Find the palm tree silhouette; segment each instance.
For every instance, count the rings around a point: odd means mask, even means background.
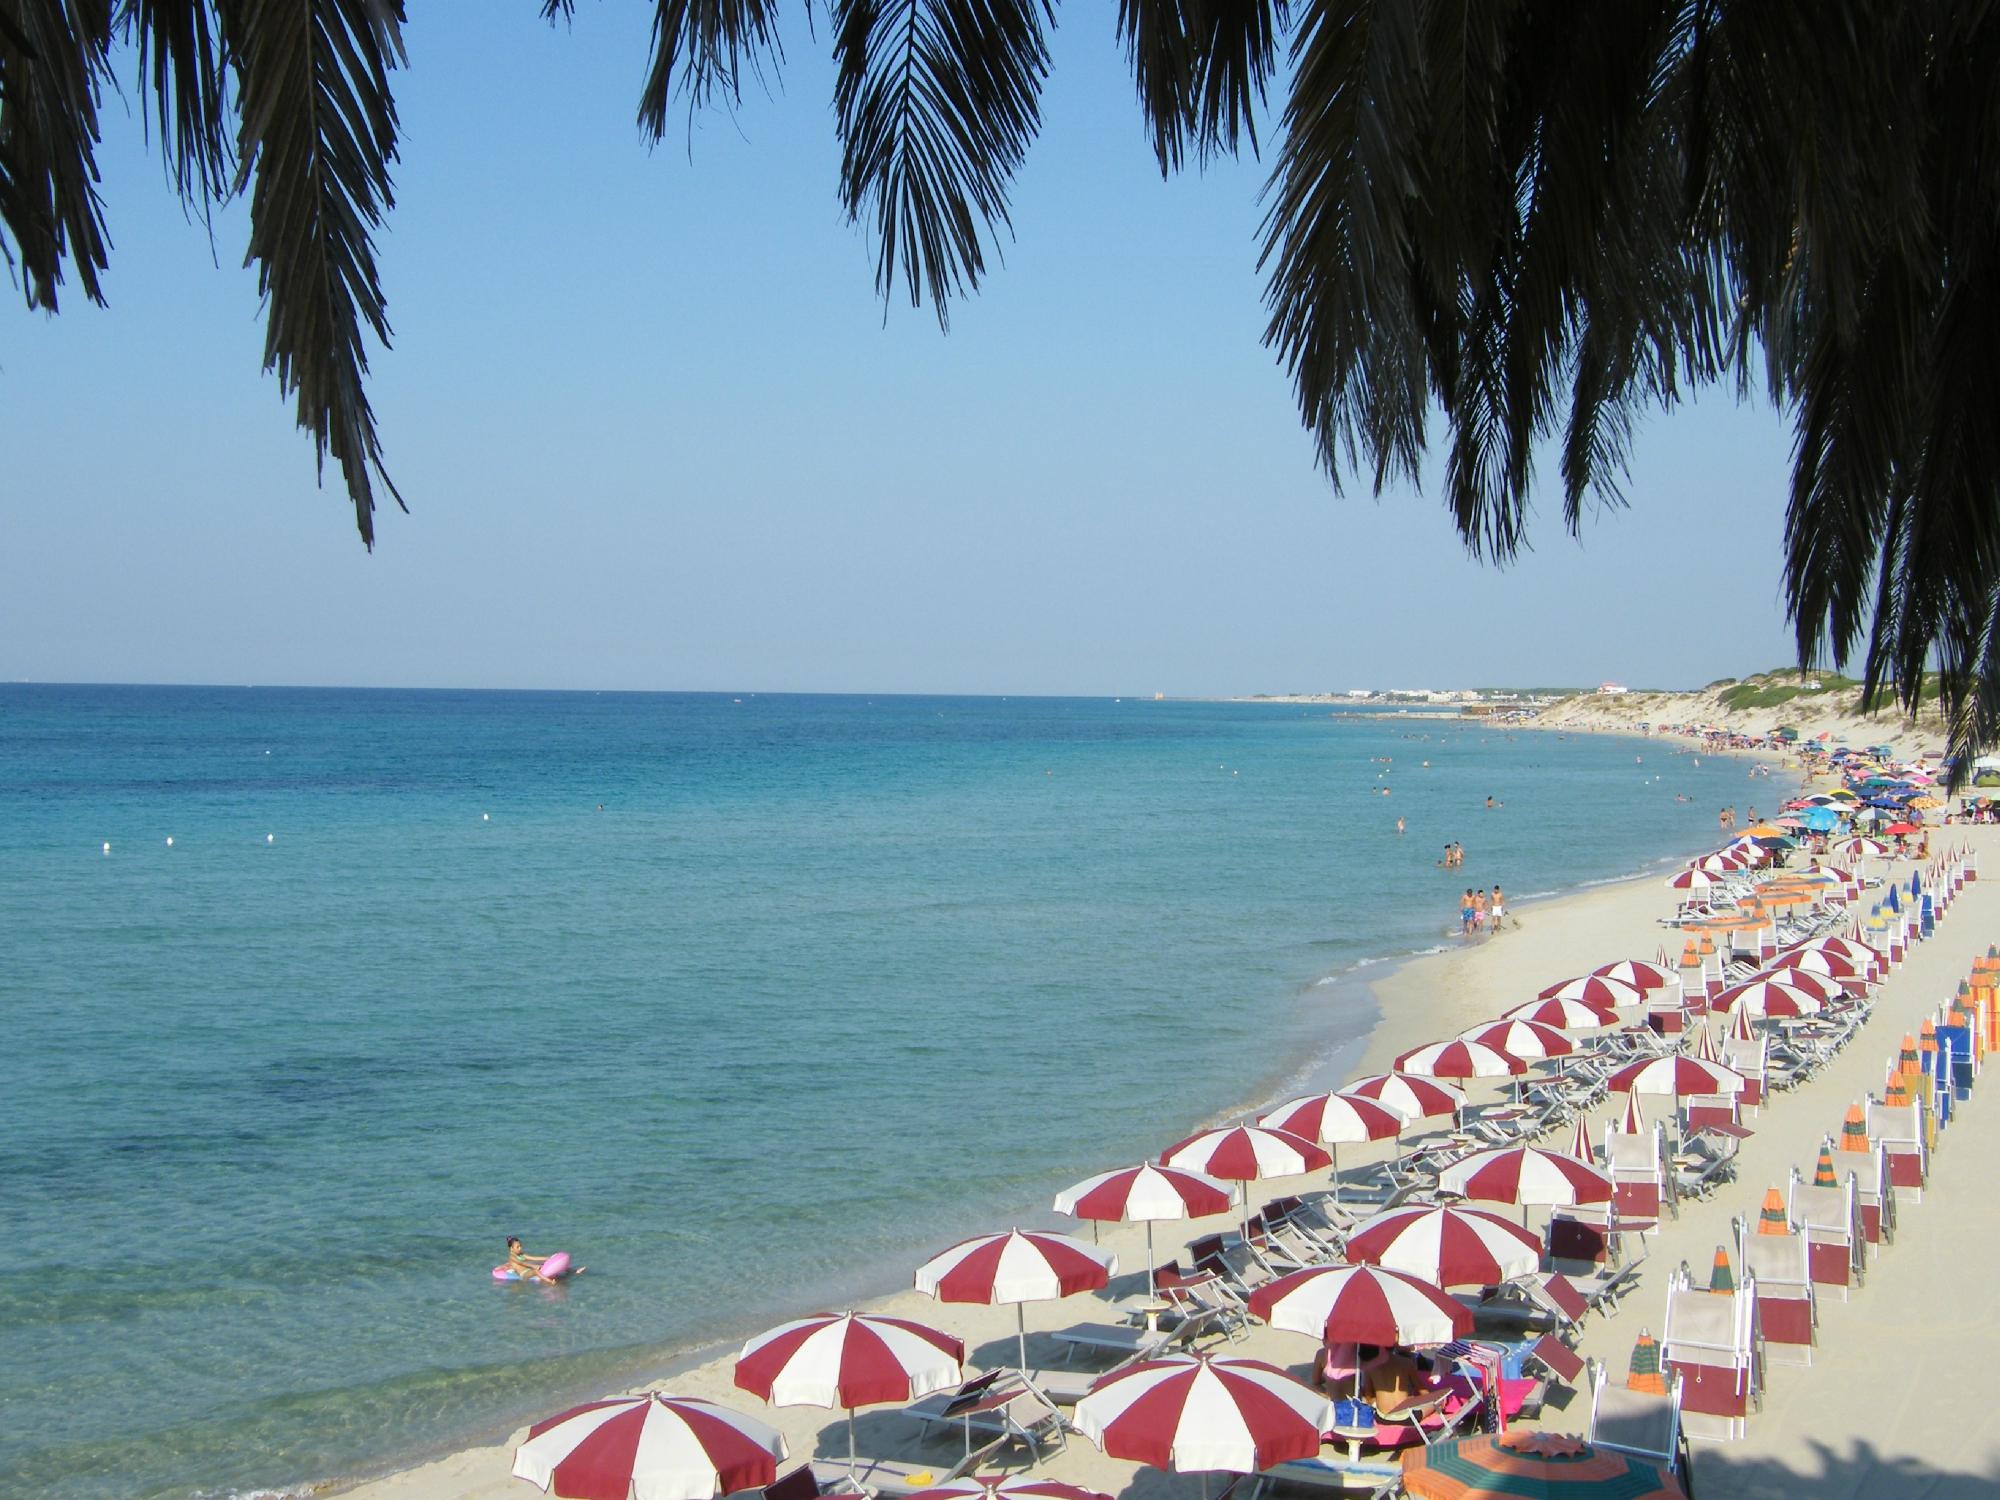
[[[1261,249],[1273,348],[1332,480],[1417,481],[1434,423],[1442,428],[1440,488],[1471,551],[1501,561],[1521,547],[1539,453],[1556,464],[1566,524],[1622,496],[1635,418],[1720,379],[1765,391],[1796,427],[1783,580],[1802,664],[1861,660],[1870,703],[1940,697],[1960,752],[1993,742],[2000,723],[2000,390],[2000,131],[2000,13],[1974,0],[1819,6],[1752,0],[1119,0],[1115,21],[1162,174],[1259,146],[1269,91],[1282,87]],[[100,95],[128,55],[178,191],[199,207],[247,191],[271,369],[351,497],[363,542],[373,546],[376,484],[392,495],[365,389],[368,343],[389,337],[371,235],[391,206],[402,0],[0,0],[0,245],[31,307],[54,311],[67,274],[95,301],[108,251],[93,162]],[[828,0],[844,207],[877,243],[877,290],[936,312],[979,287],[1038,121],[1056,0]],[[698,108],[783,65],[781,26],[810,18],[773,0],[650,0],[655,26],[638,119],[658,139],[676,99]],[[575,0],[539,0],[549,20],[574,20]]]

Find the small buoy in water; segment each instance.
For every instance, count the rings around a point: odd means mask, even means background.
[[[266,839],[267,845],[275,843],[275,837],[274,833],[267,833]]]
[[[482,821],[490,821],[490,814],[486,813],[482,813]]]
[[[111,853],[111,844],[107,841],[102,844],[102,853],[107,856]]]
[[[172,836],[167,836],[165,842],[167,847],[173,847],[174,840]]]

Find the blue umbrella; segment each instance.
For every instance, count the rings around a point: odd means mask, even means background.
[[[1919,874],[1913,873],[1910,882],[1910,893],[1913,898],[1921,897],[1921,883]]]
[[[1821,806],[1809,809],[1801,814],[1800,820],[1805,827],[1815,832],[1829,832],[1840,826],[1841,816],[1828,807]]]
[[[1884,903],[1890,911],[1900,913],[1901,907],[1898,895],[1899,887],[1891,884],[1887,889]]]

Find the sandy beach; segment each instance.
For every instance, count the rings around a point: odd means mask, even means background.
[[[1904,1211],[1903,1230],[1851,1302],[1822,1304],[1822,1346],[1812,1369],[1772,1368],[1764,1405],[1741,1442],[1697,1445],[1696,1479],[1701,1495],[1774,1496],[1807,1482],[1828,1495],[1989,1493],[2000,1472],[2000,1428],[1979,1383],[1950,1377],[2000,1326],[2000,1290],[1973,1269],[1985,1263],[2000,1206],[1977,1186],[1988,1152],[2000,1146],[1992,1119],[1975,1098],[1937,1161],[1934,1193]],[[1735,1215],[1753,1214],[1766,1186],[1781,1183],[1794,1163],[1809,1168],[1819,1136],[1835,1130],[1848,1103],[1880,1084],[1885,1059],[1899,1038],[1952,989],[2000,929],[2000,878],[1970,884],[1937,934],[1879,989],[1875,1015],[1861,1036],[1810,1084],[1770,1101],[1743,1148],[1735,1181],[1660,1226],[1638,1287],[1613,1316],[1591,1319],[1578,1348],[1622,1371],[1640,1327],[1658,1327],[1667,1274],[1684,1260],[1702,1276]],[[1367,1046],[1365,1068],[1494,1015],[1556,979],[1618,957],[1652,957],[1665,940],[1670,894],[1651,876],[1526,906],[1520,927],[1453,951],[1418,958],[1386,971],[1374,986],[1383,1013]],[[518,1432],[504,1442],[465,1450],[349,1489],[367,1500],[478,1500],[531,1493],[508,1473]],[[733,1351],[653,1384],[761,1413],[786,1433],[794,1457],[844,1455],[847,1431],[838,1411],[767,1408],[731,1385]],[[1062,1356],[1047,1331],[1103,1315],[1143,1290],[1145,1243],[1141,1226],[1104,1226],[1102,1241],[1119,1253],[1122,1272],[1105,1295],[1028,1306],[1030,1362],[1054,1365]],[[960,1333],[973,1366],[1013,1362],[1013,1309],[937,1304],[912,1290],[883,1300],[880,1309]],[[1190,1493],[1195,1481],[1107,1459],[1075,1437],[1043,1467],[1052,1475],[1133,1497]],[[915,1426],[890,1407],[861,1412],[856,1429],[862,1453],[937,1460],[940,1473],[954,1460],[956,1439],[917,1447]],[[1258,1328],[1228,1349],[1305,1370],[1313,1349],[1302,1337]],[[2000,871],[2000,829],[1955,827],[1941,840],[1985,853],[1989,870]],[[1229,1227],[1228,1217],[1159,1227],[1161,1259],[1195,1236]],[[1542,1424],[1581,1432],[1585,1405],[1557,1391]],[[1297,1179],[1254,1185],[1257,1200],[1320,1183]],[[1342,1151],[1344,1170],[1367,1163],[1366,1147]],[[1942,1355],[1940,1381],[1923,1379],[1924,1364]],[[910,1266],[939,1247],[912,1245]],[[1075,1230],[1051,1213],[1039,1222]]]

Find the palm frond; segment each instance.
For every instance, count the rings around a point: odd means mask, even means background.
[[[224,69],[212,6],[208,0],[123,0],[119,18],[120,29],[136,39],[141,97],[151,94],[162,153],[183,200],[213,201],[230,185],[232,161]]]
[[[1278,58],[1280,41],[1290,25],[1289,0],[1120,0],[1118,25],[1163,175],[1181,168],[1189,152],[1204,163],[1218,153],[1236,153],[1247,139],[1254,154],[1258,148],[1257,118]]]
[[[396,157],[397,120],[387,72],[402,59],[402,0],[224,0],[221,13],[240,100],[238,191],[249,185],[251,234],[247,262],[255,262],[266,307],[266,366],[296,403],[299,424],[312,432],[322,470],[329,453],[341,469],[363,541],[372,547],[375,478],[402,504],[383,468],[374,417],[363,386],[367,367],[364,328],[386,347],[390,333],[371,235],[394,200],[388,166]]]
[[[777,27],[776,4],[769,0],[656,0],[651,55],[638,113],[642,131],[656,141],[665,134],[668,104],[676,94],[684,94],[695,108],[706,104],[719,91],[733,100],[739,98],[744,75],[759,76],[767,62],[774,68],[783,64],[783,51]]]
[[[95,156],[99,91],[106,76],[111,29],[110,0],[0,0],[0,254],[19,271],[28,307],[57,312],[66,269],[73,270],[83,292],[91,301],[103,302],[100,274],[108,264],[109,241],[104,222]]]
[[[1049,65],[1042,21],[1054,24],[1053,9],[1037,0],[841,0],[835,7],[837,79],[835,106],[844,153],[839,194],[852,222],[868,216],[878,241],[877,290],[887,299],[900,278],[914,306],[928,296],[941,324],[947,323],[949,297],[976,288],[986,266],[987,242],[999,228],[1009,228],[1008,186],[1039,126],[1039,93]]]

